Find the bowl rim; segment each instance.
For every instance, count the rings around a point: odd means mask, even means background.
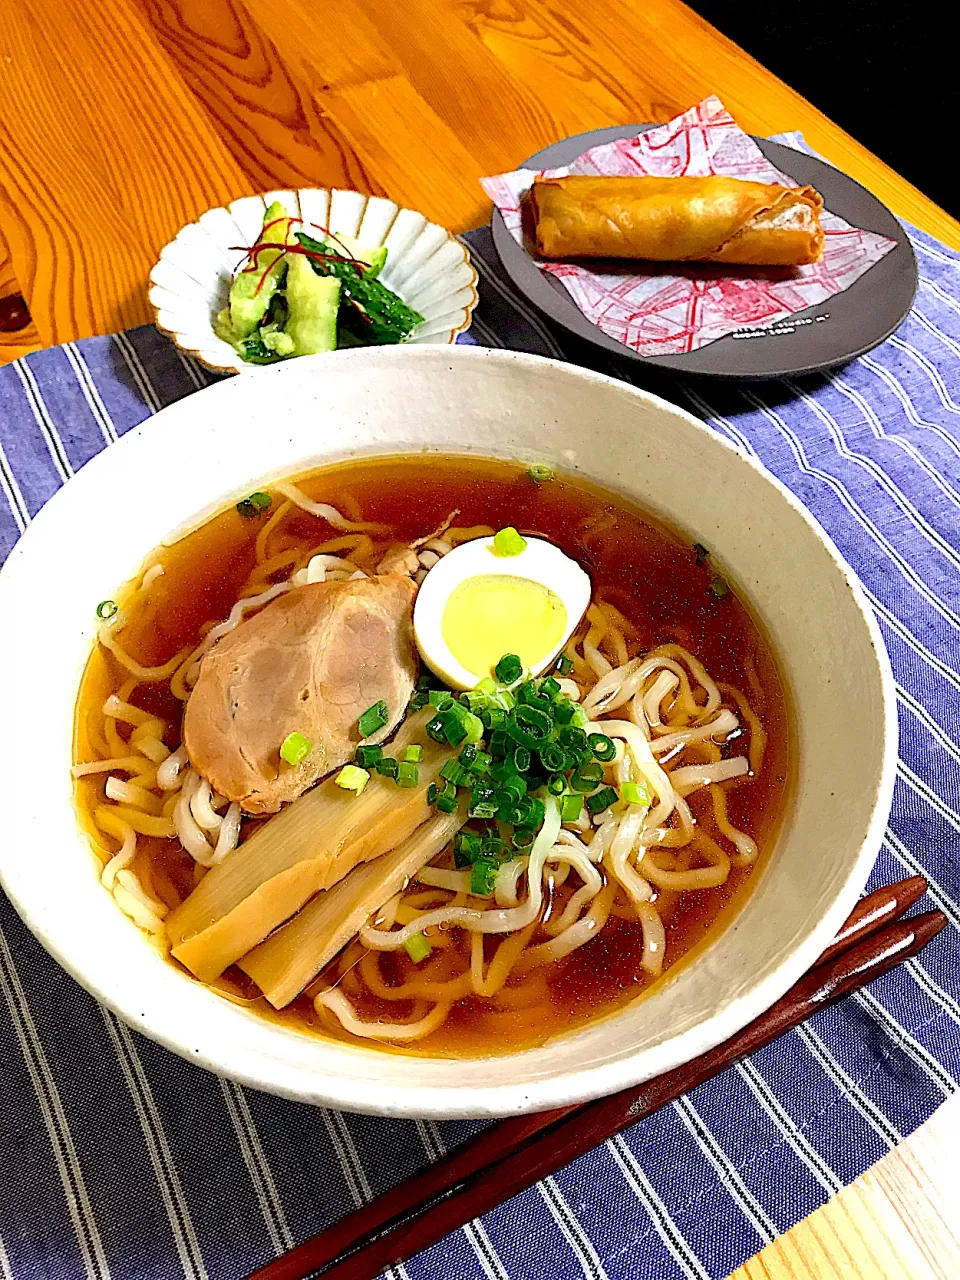
[[[810,967],[835,934],[861,893],[880,846],[892,801],[898,746],[895,688],[889,660],[875,616],[856,575],[819,524],[785,485],[755,460],[689,412],[660,397],[615,378],[562,361],[503,349],[461,346],[450,352],[426,346],[386,349],[388,361],[430,360],[511,363],[615,388],[618,393],[680,418],[773,486],[825,550],[848,589],[874,654],[883,704],[883,752],[870,817],[845,878],[823,915],[766,977],[753,983],[722,1008],[644,1055],[657,1058],[653,1069],[637,1066],[637,1053],[598,1065],[561,1068],[534,1081],[489,1085],[461,1084],[394,1087],[389,1097],[371,1100],[369,1081],[337,1073],[330,1086],[321,1070],[288,1064],[281,1056],[231,1041],[226,1049],[209,1041],[202,1050],[177,1033],[177,1023],[161,1009],[144,1013],[139,1000],[126,1002],[85,974],[82,955],[47,930],[40,898],[22,890],[20,866],[7,840],[0,845],[0,882],[21,918],[46,949],[73,978],[126,1023],[186,1059],[243,1084],[298,1101],[387,1116],[444,1118],[469,1117],[491,1118],[577,1104],[635,1086],[719,1045],[769,1008]],[[15,603],[16,568],[31,555],[35,539],[58,517],[62,493],[85,486],[84,476],[96,478],[102,470],[124,464],[141,439],[162,430],[162,410],[93,458],[44,505],[13,549],[0,574],[0,609]],[[281,371],[298,367],[306,373],[306,361],[328,358],[320,355],[264,368],[263,376],[285,376]],[[204,389],[208,396],[235,397],[240,385],[231,379]],[[332,353],[340,362],[361,364],[370,357],[370,348]],[[204,519],[225,504],[218,501],[206,510],[184,515]],[[13,747],[0,740],[0,760],[14,756]],[[78,845],[84,839],[77,825]],[[379,1052],[363,1047],[357,1053]]]
[[[442,341],[410,345],[441,346],[454,345],[458,336],[470,329],[479,298],[479,275],[464,241],[447,228],[427,218],[417,210],[401,205],[387,197],[357,191],[351,188],[299,187],[252,193],[238,197],[226,205],[212,206],[198,214],[196,218],[182,225],[177,232],[162,248],[149,273],[148,300],[153,311],[155,327],[173,342],[178,349],[215,373],[248,375],[274,366],[260,366],[248,364],[237,355],[234,361],[228,364],[215,363],[204,356],[198,347],[191,344],[182,330],[172,328],[161,320],[166,309],[154,299],[154,291],[165,287],[154,275],[170,249],[189,227],[196,226],[204,230],[200,220],[210,213],[222,212],[230,213],[237,200],[262,199],[266,208],[266,197],[292,193],[297,198],[298,208],[300,192],[324,192],[331,196],[336,192],[362,196],[368,203],[375,200],[393,204],[397,211],[395,217],[404,212],[416,213],[426,219],[426,227],[436,227],[446,234],[448,241],[458,246],[463,254],[463,260],[471,274],[470,282],[459,287],[471,289],[471,298],[464,305],[464,318]],[[214,333],[212,324],[209,332]],[[337,354],[332,352],[323,355]]]

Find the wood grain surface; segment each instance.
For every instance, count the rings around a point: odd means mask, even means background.
[[[321,7],[307,0],[97,0],[4,0],[0,7],[0,298],[20,291],[29,302],[33,323],[16,334],[0,334],[0,363],[41,346],[150,321],[144,281],[163,244],[204,209],[252,192],[290,185],[342,185],[389,196],[460,232],[487,219],[489,209],[476,178],[512,167],[529,153],[569,133],[626,121],[665,119],[715,91],[747,131],[762,134],[800,128],[814,148],[874,192],[900,216],[960,249],[960,225],[818,111],[676,0],[379,0],[337,0],[335,39]],[[957,1213],[960,1197],[954,1154],[960,1139],[960,1101],[955,1101],[863,1178],[736,1273],[736,1280],[956,1280],[960,1273]]]

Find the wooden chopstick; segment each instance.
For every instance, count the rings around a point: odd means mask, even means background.
[[[920,876],[880,889],[861,900],[817,964],[773,1007],[725,1044],[645,1084],[593,1102],[499,1122],[417,1174],[250,1275],[247,1280],[373,1280],[388,1266],[402,1262],[473,1218],[493,1208],[601,1142],[648,1115],[742,1057],[748,1055],[830,1003],[845,996],[921,950],[947,922],[938,910],[902,921],[898,919],[925,893],[926,883]]]

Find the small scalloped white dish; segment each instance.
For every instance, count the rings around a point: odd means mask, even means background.
[[[303,223],[355,238],[371,248],[385,245],[389,253],[379,279],[425,318],[406,341],[413,345],[448,345],[469,328],[477,299],[477,275],[465,246],[446,229],[389,200],[343,189],[306,188],[265,193],[234,200],[229,206],[210,209],[184,228],[163,249],[150,275],[149,299],[156,312],[156,326],[182,349],[216,372],[248,373],[263,366],[246,363],[213,329],[217,314],[227,304],[231,281],[246,255],[244,246],[254,245],[259,235],[267,205],[276,201]]]

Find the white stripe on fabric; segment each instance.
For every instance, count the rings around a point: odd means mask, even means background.
[[[842,1189],[842,1182],[806,1138],[802,1130],[780,1103],[774,1092],[752,1060],[748,1058],[737,1064],[737,1069],[760,1104],[781,1131],[786,1141],[801,1161],[829,1195]]]
[[[955,928],[960,929],[960,910],[932,875],[931,871],[920,862],[888,826],[884,836],[884,842],[896,860],[912,874],[923,876],[927,883],[927,893],[935,904],[948,918]]]
[[[621,1134],[615,1135],[606,1145],[638,1200],[646,1210],[657,1233],[688,1280],[710,1280],[709,1274],[671,1218],[664,1205]]]
[[[909,787],[943,817],[947,823],[960,833],[960,814],[949,805],[922,779],[900,758],[897,763],[897,774]]]
[[[896,397],[902,406],[910,423],[915,426],[932,433],[956,454],[960,457],[960,446],[955,439],[938,424],[930,422],[920,417],[899,380],[895,376],[892,371],[885,367],[879,358],[875,359],[871,356],[860,356],[859,362],[883,381]]]
[[[858,407],[876,439],[880,441],[889,441],[894,443],[905,452],[924,474],[953,505],[960,507],[960,494],[946,480],[941,474],[923,455],[909,439],[896,433],[887,433],[879,417],[860,393],[837,374],[832,374],[829,380],[832,385]]]
[[[73,475],[73,469],[52,419],[47,409],[35,377],[26,360],[19,360],[13,363],[22,384],[36,422],[44,438],[50,456],[63,483]]]
[[[59,1093],[27,1001],[7,939],[0,930],[0,984],[32,1083],[57,1167],[69,1214],[76,1236],[87,1280],[109,1280],[110,1271],[103,1248],[99,1230],[86,1188],[76,1149]]]
[[[800,1037],[848,1102],[854,1107],[891,1150],[903,1136],[839,1064],[813,1029],[806,1022],[797,1028]]]
[[[876,1019],[885,1023],[889,1033],[901,1049],[941,1090],[946,1098],[957,1091],[957,1082],[951,1074],[936,1061],[932,1056],[902,1025],[882,1003],[867,988],[853,994],[853,1000]]]
[[[280,1255],[286,1249],[292,1248],[295,1242],[289,1228],[276,1185],[242,1087],[230,1081],[218,1078],[230,1119],[237,1134],[242,1156],[261,1207],[261,1212],[276,1255]]]
[[[940,659],[919,640],[879,599],[861,580],[860,584],[877,616],[927,665],[960,692],[960,675]]]
[[[30,515],[15,475],[9,464],[1,443],[0,446],[0,488],[3,492],[12,515],[21,533],[25,530],[30,520]]]
[[[960,265],[960,257],[956,258],[947,256],[918,238],[911,235],[910,240],[914,248],[944,265],[948,266],[955,269]]]
[[[682,1096],[673,1105],[677,1114],[715,1170],[734,1201],[762,1240],[769,1244],[778,1234],[776,1226],[741,1178],[736,1168],[687,1096]]]
[[[543,1199],[574,1254],[586,1280],[608,1280],[606,1272],[593,1245],[576,1216],[573,1212],[552,1175],[548,1175],[537,1186],[537,1190]]]
[[[928,994],[929,998],[939,1005],[954,1021],[960,1024],[960,1005],[932,976],[923,965],[920,959],[914,958],[905,962],[904,967],[911,975],[915,982]]]
[[[853,499],[842,482],[828,472],[810,464],[800,439],[777,412],[751,391],[743,390],[741,394],[773,424],[787,443],[801,471],[817,479],[834,493],[851,516],[886,553],[887,557],[898,569],[901,575],[928,604],[956,630],[960,631],[960,616],[956,613],[930,589],[920,574],[900,553]]]
[[[949,412],[960,415],[960,407],[953,400],[943,380],[938,371],[925,354],[915,347],[899,334],[896,333],[886,340],[894,347],[902,351],[913,358],[916,363],[923,369],[935,391],[942,406]]]
[[[207,1272],[186,1199],[157,1107],[130,1030],[102,1005],[101,1012],[136,1112],[183,1270],[185,1280],[206,1280]]]
[[[927,520],[882,467],[871,458],[851,448],[837,419],[792,381],[786,378],[783,383],[823,422],[834,441],[837,455],[851,461],[869,474],[924,537],[928,544],[937,549],[956,569],[960,569],[960,555]],[[846,389],[840,378],[834,377],[829,382],[856,404],[872,427],[871,419],[878,422],[857,392]],[[928,465],[922,469],[932,472]],[[899,444],[895,437],[888,438]]]
[[[200,375],[198,368],[193,360],[177,347],[175,345],[174,350],[180,363],[195,389],[202,389],[208,384]]]
[[[119,333],[112,336],[113,343],[120,353],[135,384],[142,398],[152,413],[158,412],[161,407],[161,402],[139,359],[139,358],[126,333]]]
[[[4,1280],[16,1280],[16,1278],[10,1264],[6,1247],[2,1236],[0,1236],[0,1277]]]
[[[949,308],[960,315],[960,305],[940,288],[936,282],[921,278],[919,282],[920,288],[932,293]]]
[[[960,345],[945,332],[937,328],[916,303],[910,313],[912,319],[916,321],[939,343],[944,346],[956,356],[960,356]],[[952,403],[958,412],[960,412],[960,405],[956,405],[951,399]]]
[[[87,365],[75,342],[67,342],[62,348],[73,370],[78,384],[92,414],[107,444],[117,441],[118,436],[110,415],[105,406]]]
[[[947,733],[922,705],[899,682],[895,682],[896,695],[899,703],[915,717],[923,727],[944,751],[951,756],[955,763],[960,764],[960,746]]]
[[[509,1280],[509,1276],[484,1227],[481,1219],[475,1218],[462,1228],[481,1268],[490,1280]],[[436,1122],[417,1119],[414,1123],[429,1159],[435,1161],[446,1154],[447,1148]]]

